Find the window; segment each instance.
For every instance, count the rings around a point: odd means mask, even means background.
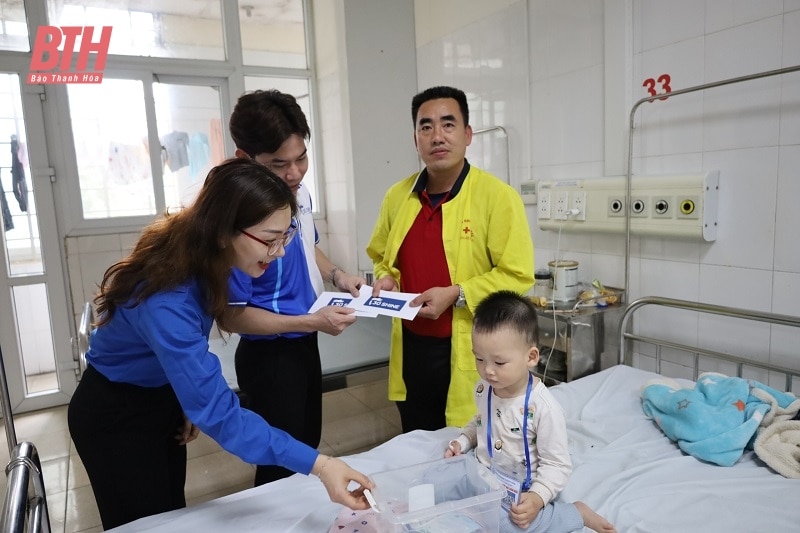
[[[203,2],[182,0],[161,0],[157,2],[132,3],[126,0],[48,0],[50,23],[59,26],[113,26],[109,54],[176,58],[225,60],[220,0],[208,0]],[[139,9],[132,9],[130,5],[141,5]]]
[[[317,177],[320,151],[316,149],[310,61],[306,44],[305,10],[309,0],[257,0],[237,2],[176,0],[136,3],[125,0],[47,0],[51,25],[112,26],[113,30],[102,84],[68,84],[63,90],[67,92],[68,110],[61,111],[72,130],[64,145],[74,144],[74,154],[66,147],[63,163],[56,161],[56,172],[63,176],[62,163],[68,174],[79,176],[67,184],[59,178],[56,183],[69,189],[64,196],[71,204],[63,210],[67,235],[98,231],[107,232],[143,226],[160,213],[185,206],[194,199],[211,167],[235,153],[227,123],[233,104],[242,90],[274,88],[295,95],[304,111],[313,132],[308,144],[309,168],[304,181],[311,194],[315,212],[320,213],[322,205]],[[223,31],[223,26],[237,23],[241,31]],[[242,42],[232,39],[241,33]]]
[[[28,52],[30,50],[24,5],[18,0],[0,0],[0,50],[19,51]]]
[[[302,0],[239,0],[239,13],[244,65],[296,68],[306,69],[308,65],[305,42],[305,19]]]
[[[142,81],[105,78],[102,84],[76,84],[68,86],[69,101],[81,196],[83,217],[87,219],[150,215],[156,214],[156,207],[153,196],[153,183],[143,87]]]
[[[166,208],[170,210],[186,206],[194,200],[212,166],[219,164],[226,158],[220,107],[219,87],[182,85],[178,83],[157,83],[153,85],[159,136]]]

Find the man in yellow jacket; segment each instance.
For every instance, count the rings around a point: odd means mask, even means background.
[[[397,402],[404,432],[420,429],[434,430],[446,426],[462,426],[475,414],[473,387],[478,378],[471,342],[472,311],[487,295],[503,288],[525,294],[533,284],[534,253],[529,227],[521,199],[514,189],[487,172],[471,166],[464,157],[472,138],[467,101],[464,91],[449,87],[434,87],[417,94],[412,101],[415,146],[426,167],[392,186],[385,195],[367,252],[374,263],[374,296],[381,290],[397,290],[421,294],[410,304],[423,306],[413,321],[394,319],[389,370],[389,399]]]

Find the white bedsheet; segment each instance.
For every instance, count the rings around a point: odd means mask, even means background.
[[[574,471],[560,498],[565,501],[582,500],[614,523],[620,533],[661,532],[781,532],[800,531],[800,481],[787,479],[769,469],[751,452],[747,452],[734,467],[727,468],[704,463],[680,452],[642,412],[639,389],[642,383],[656,374],[623,366],[619,366],[551,389],[566,411]],[[139,531],[208,533],[220,531],[326,533],[342,507],[330,502],[321,483],[313,476],[296,475],[283,480],[184,509],[142,519],[113,530],[118,533]],[[352,466],[368,474],[440,458],[448,440],[458,435],[457,428],[446,428],[435,432],[418,431],[399,436],[367,452],[343,458]]]

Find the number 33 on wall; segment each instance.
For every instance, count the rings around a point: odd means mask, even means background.
[[[650,96],[655,96],[659,94],[655,87],[660,84],[661,93],[666,94],[671,92],[671,85],[670,87],[671,78],[669,74],[662,74],[657,79],[649,78],[643,81],[642,86],[646,88]],[[664,97],[658,99],[660,100],[665,100],[669,97]],[[650,104],[655,100],[650,100]]]

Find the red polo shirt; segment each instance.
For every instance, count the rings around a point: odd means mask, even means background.
[[[442,238],[443,219],[442,214],[442,205],[457,194],[469,170],[469,164],[465,161],[464,168],[450,191],[442,194],[429,195],[426,189],[428,178],[427,169],[422,170],[413,191],[419,195],[421,209],[408,232],[398,253],[398,266],[401,273],[401,292],[420,293],[433,287],[450,287],[452,283],[446,258]],[[403,320],[403,325],[411,332],[418,335],[442,338],[451,336],[452,328],[452,307],[448,307],[435,321],[417,316],[413,321]]]

